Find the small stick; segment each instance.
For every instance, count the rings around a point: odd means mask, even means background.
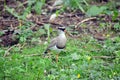
[[[74,35],[76,36],[73,35],[67,31],[65,33],[69,36],[73,38],[79,38],[81,36],[79,35]]]
[[[26,45],[25,43],[21,46],[19,46],[19,44],[11,46],[11,47],[6,50],[4,56],[2,57],[5,57],[11,54],[9,53],[10,51],[11,50],[15,47],[18,46],[20,50]]]
[[[115,58],[115,56],[93,56],[93,58],[96,58],[107,59]]]
[[[87,21],[94,19],[96,19],[96,17],[93,17],[85,19],[80,22],[76,24],[75,29],[79,26],[77,25],[79,25]]]
[[[6,50],[4,56],[2,57],[5,57],[9,55],[10,53],[8,52],[16,46],[18,45],[13,45],[15,46],[12,46]]]
[[[41,56],[41,54],[31,54],[29,55],[24,55],[21,57],[28,57],[37,56]]]

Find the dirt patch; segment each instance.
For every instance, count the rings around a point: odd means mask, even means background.
[[[111,36],[108,38],[113,37],[114,33],[114,29],[113,26],[117,21],[118,23],[120,16],[115,20],[113,22],[112,17],[113,16],[104,15],[96,16],[96,18],[92,19],[90,19],[80,12],[81,11],[71,12],[67,11],[61,14],[56,18],[54,22],[49,22],[49,19],[51,15],[49,13],[53,14],[52,13],[48,5],[51,5],[52,3],[48,1],[45,7],[44,8],[47,12],[47,13],[39,15],[37,15],[33,12],[31,12],[30,16],[28,15],[27,21],[30,21],[37,25],[33,26],[35,27],[30,26],[33,28],[30,28],[34,31],[38,30],[39,28],[45,24],[51,24],[51,27],[55,28],[59,26],[63,26],[70,27],[74,30],[71,31],[76,32],[78,33],[75,35],[82,34],[92,35],[95,38],[99,40],[105,40],[107,35],[109,34]],[[0,38],[2,41],[0,44],[4,45],[5,46],[12,45],[18,43],[18,39],[14,40],[12,37],[15,29],[17,29],[17,28],[21,23],[24,24],[24,21],[20,21],[15,17],[11,14],[5,10],[5,8],[4,4],[6,4],[8,7],[13,8],[17,11],[16,12],[20,13],[22,9],[21,7],[19,8],[17,7],[19,3],[20,2],[24,3],[28,0],[22,0],[18,1],[14,0],[9,0],[3,1],[5,0],[1,1],[0,2],[0,31],[7,30],[4,34],[0,36]],[[102,29],[101,27],[101,23],[104,24]],[[13,32],[9,31],[12,29],[13,29]],[[85,19],[89,19],[85,21],[84,21]],[[106,21],[107,23],[108,25],[106,25]],[[111,25],[108,24],[109,22]],[[75,34],[73,32],[73,35]],[[77,24],[77,28],[76,26]]]

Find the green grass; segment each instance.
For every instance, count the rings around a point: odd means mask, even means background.
[[[4,53],[5,48],[3,48],[1,49],[0,66],[0,80],[119,80],[120,78],[120,63],[119,65],[120,59],[120,52],[119,41],[116,43],[112,43],[112,40],[108,40],[104,42],[104,45],[92,38],[72,39],[68,38],[68,41],[65,52],[61,52],[59,56],[59,61],[60,62],[56,63],[55,58],[55,53],[51,52],[51,58],[44,58],[42,55],[47,45],[42,44],[40,45],[36,45],[28,47],[28,45],[27,45],[21,50],[20,51],[15,48],[14,48],[10,51],[10,55],[6,57],[2,57]],[[95,58],[95,56],[113,56],[113,55],[117,57],[118,58],[110,59],[106,59],[108,58],[103,59],[99,58]],[[39,56],[28,56],[32,54],[42,54]],[[103,47],[106,46],[105,48]]]

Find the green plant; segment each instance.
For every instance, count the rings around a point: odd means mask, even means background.
[[[120,29],[120,24],[119,23],[115,23],[113,27],[115,30],[115,31],[119,31]]]
[[[107,8],[108,7],[104,6],[99,7],[94,5],[95,6],[91,6],[87,11],[86,14],[89,16],[95,16],[100,14],[104,12]]]
[[[18,38],[19,37],[20,42],[26,42],[27,38],[30,38],[28,37],[32,36],[33,32],[30,28],[32,23],[27,22],[26,25],[20,26],[19,27],[20,29],[19,34]]]
[[[50,24],[45,24],[44,27],[47,32],[47,34],[48,42],[50,39],[50,34],[53,30],[50,26]]]
[[[45,3],[45,0],[33,0],[35,1],[28,0],[27,3],[28,4],[26,8],[22,10],[23,11],[19,13],[13,8],[11,8],[6,5],[5,6],[6,11],[7,11],[15,17],[17,17],[19,21],[20,20],[26,20],[27,15],[29,15],[32,11],[33,9],[37,14],[41,14],[41,10]],[[19,7],[23,6],[22,2],[18,7]]]
[[[32,10],[36,10],[34,11],[38,14],[41,14],[42,7],[44,6],[45,2],[45,0],[33,0],[35,1],[28,0],[28,7],[32,8],[31,9],[30,12]]]
[[[116,10],[114,10],[112,15],[112,19],[113,21],[117,19],[119,15],[119,12]]]
[[[85,10],[82,3],[85,3],[86,6],[88,6],[88,4],[86,0],[66,0],[65,2],[64,0],[64,5],[65,7],[69,7],[73,9],[71,10],[78,9],[84,13],[85,13]]]

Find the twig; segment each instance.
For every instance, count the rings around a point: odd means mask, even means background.
[[[80,22],[76,24],[75,29],[79,26],[77,25],[79,25],[87,21],[94,19],[96,19],[96,17],[93,17],[85,19]]]
[[[93,56],[93,58],[97,58],[106,59],[111,59],[116,57],[114,56]]]
[[[6,50],[4,56],[2,57],[5,57],[9,55],[10,53],[8,52],[16,46],[18,45],[13,45],[15,46],[12,46]]]
[[[21,4],[17,6],[20,7],[24,5],[28,4],[28,1],[26,1]]]
[[[1,20],[1,22],[18,22],[16,18],[15,20]]]
[[[26,29],[26,31],[31,30],[35,28],[37,24],[34,24],[34,25]]]
[[[75,35],[73,35],[67,31],[66,30],[66,34],[71,37],[74,38],[79,38],[81,36],[79,35],[73,36]]]
[[[24,55],[21,57],[28,57],[37,56],[41,56],[41,54],[31,54],[29,55]]]
[[[46,21],[40,22],[41,21],[36,21],[36,24],[39,25],[43,25],[47,23],[54,25],[63,26],[65,25],[63,25],[58,23]]]
[[[18,46],[20,51],[26,44],[25,42],[21,47],[19,44],[11,46],[11,47],[6,50],[4,56],[2,57],[5,57],[11,54],[9,53],[10,51],[11,50],[15,47]]]
[[[19,46],[19,50],[23,49],[26,44],[25,42],[22,46]]]

